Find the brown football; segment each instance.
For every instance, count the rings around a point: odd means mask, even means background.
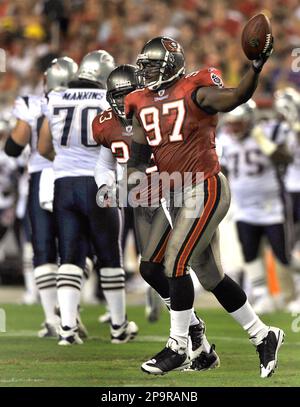
[[[271,26],[269,19],[265,15],[261,13],[256,15],[249,20],[243,29],[241,40],[243,50],[245,54],[249,60],[253,60],[257,58],[268,46],[270,42],[272,37],[272,33]]]

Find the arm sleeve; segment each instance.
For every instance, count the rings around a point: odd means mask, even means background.
[[[25,146],[20,145],[13,140],[11,136],[6,140],[6,142],[4,147],[4,151],[8,156],[12,157],[16,157],[15,158],[20,156],[25,147]]]
[[[115,158],[113,156],[111,150],[103,146],[101,146],[99,155],[94,172],[94,175],[97,186],[99,187],[104,184],[111,186],[115,182],[116,178],[117,163]]]

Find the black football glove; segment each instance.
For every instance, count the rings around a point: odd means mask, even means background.
[[[263,66],[272,53],[273,51],[273,47],[274,39],[272,35],[270,41],[270,42],[265,51],[261,53],[257,59],[253,60],[252,65],[253,69],[256,73],[260,73],[263,67]]]

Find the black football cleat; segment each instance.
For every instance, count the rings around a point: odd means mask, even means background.
[[[189,335],[191,343],[190,350],[190,356],[191,360],[193,360],[199,356],[201,354],[203,342],[203,338],[205,334],[205,326],[204,322],[200,319],[199,324],[195,325],[189,327]]]
[[[216,368],[220,366],[220,360],[215,350],[215,346],[216,345],[212,344],[209,352],[202,351],[200,355],[195,359],[192,361],[191,366],[186,370],[193,371],[204,371]]]
[[[280,347],[283,343],[285,334],[281,329],[274,327],[270,327],[267,335],[262,341],[256,348],[259,355],[260,363],[260,376],[263,378],[271,377],[277,367],[278,361],[278,352]]]
[[[188,350],[183,350],[178,346],[176,341],[170,338],[165,348],[151,359],[144,363],[141,367],[142,371],[150,374],[159,375],[163,375],[171,371],[180,371],[186,369],[190,364],[190,358],[188,354]]]

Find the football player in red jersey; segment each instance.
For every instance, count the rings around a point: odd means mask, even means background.
[[[173,370],[183,370],[189,363],[188,344],[188,331],[194,299],[194,291],[192,281],[188,271],[190,266],[194,269],[203,287],[212,292],[224,308],[249,334],[251,342],[255,345],[259,354],[261,377],[269,377],[274,371],[277,364],[277,352],[283,341],[284,333],[280,329],[266,326],[254,312],[243,290],[229,277],[224,275],[220,261],[218,237],[218,225],[225,215],[230,205],[230,193],[227,181],[221,172],[215,148],[215,131],[217,123],[217,113],[230,111],[250,98],[256,89],[260,71],[271,53],[272,45],[256,60],[235,89],[224,89],[219,70],[212,68],[206,68],[185,76],[185,62],[182,48],[177,41],[166,37],[157,37],[146,43],[137,59],[137,64],[140,69],[138,73],[144,88],[131,93],[125,99],[126,116],[133,119],[133,138],[131,146],[131,154],[128,164],[128,179],[130,184],[130,175],[144,165],[152,153],[160,173],[166,173],[171,176],[175,172],[180,173],[184,178],[187,173],[191,182],[183,187],[184,199],[181,207],[175,203],[176,191],[170,191],[170,203],[173,226],[166,247],[164,264],[170,287],[171,313],[170,337],[165,348],[142,365],[142,371],[153,374],[163,374]],[[141,266],[150,259],[142,256]],[[195,203],[195,209],[191,209],[191,203]]]
[[[136,67],[129,65],[121,65],[113,70],[107,80],[107,99],[110,104],[111,108],[97,115],[92,124],[94,140],[101,146],[99,158],[95,171],[95,177],[98,187],[97,201],[99,205],[105,207],[111,204],[109,196],[115,177],[116,162],[122,166],[126,165],[129,158],[131,144],[132,128],[131,120],[125,119],[124,104],[124,97],[137,88]],[[140,271],[142,276],[151,287],[156,290],[167,307],[170,308],[170,300],[169,283],[164,271],[163,260],[167,239],[172,229],[161,205],[154,207],[134,207],[135,226],[141,251],[145,258],[149,255],[143,251],[146,246],[150,256],[149,261],[142,264]],[[196,370],[205,370],[219,366],[219,358],[214,349],[214,345],[210,346],[206,338],[204,322],[198,318],[193,311],[189,327],[189,335],[191,339],[192,358],[197,359],[197,365]],[[158,169],[148,160],[146,172],[151,173]]]

